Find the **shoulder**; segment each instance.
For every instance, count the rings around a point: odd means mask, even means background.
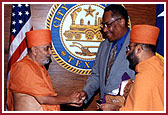
[[[14,72],[20,71],[24,71],[28,69],[29,67],[30,66],[26,63],[22,61],[18,61],[20,62],[16,62],[16,63],[12,65],[11,70],[12,71],[16,71]]]
[[[33,70],[33,64],[30,60],[25,57],[26,58],[24,58],[21,60],[17,62],[12,65],[11,69],[10,73],[11,71],[11,76],[17,77],[22,76],[22,77],[25,76],[30,75],[28,74],[33,73],[34,68]]]
[[[24,69],[26,70],[26,69],[30,68],[30,63],[31,63],[25,56],[23,59],[17,62],[12,65],[11,70],[16,70],[14,71],[19,70],[20,71]]]
[[[137,73],[135,80],[137,84],[138,82],[138,84],[147,88],[146,86],[150,86],[154,87],[158,84],[162,83],[164,80],[164,70],[163,70],[159,67],[152,64],[150,66],[150,64],[146,66],[144,65],[141,71]]]
[[[145,77],[145,75],[148,76],[158,76],[163,74],[164,72],[164,65],[162,61],[156,56],[155,56],[151,57],[151,58],[146,60],[143,62],[141,62],[137,65],[136,70],[137,72],[144,75]]]
[[[106,50],[106,48],[109,48],[111,46],[112,42],[109,42],[108,39],[106,39],[102,41],[99,46],[98,51],[100,50],[103,51],[101,50]]]
[[[99,46],[100,47],[105,45],[108,44],[109,41],[106,39],[102,41]]]
[[[41,70],[35,66],[34,65],[33,60],[32,63],[30,59],[30,62],[28,58],[28,60],[24,58],[22,60],[12,65],[10,73],[10,80],[12,84],[19,85],[17,84],[21,85],[30,84],[30,81],[34,80],[37,75],[38,77],[38,73],[36,72]]]

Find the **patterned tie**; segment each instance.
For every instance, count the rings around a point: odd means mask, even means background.
[[[106,84],[108,78],[110,73],[111,68],[115,60],[115,58],[117,51],[117,43],[115,43],[111,51],[109,59],[107,64],[106,71],[105,84]]]

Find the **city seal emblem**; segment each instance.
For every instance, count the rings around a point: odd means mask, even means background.
[[[46,24],[46,28],[51,30],[52,40],[52,53],[55,60],[63,67],[69,71],[70,71],[77,74],[84,75],[90,75],[92,66],[93,66],[97,51],[100,43],[103,39],[100,29],[102,18],[103,13],[106,6],[109,6],[106,4],[53,4],[48,14]]]

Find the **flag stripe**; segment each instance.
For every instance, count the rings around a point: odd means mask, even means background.
[[[22,40],[22,44],[21,42],[11,57],[9,61],[9,62],[8,70],[10,70],[12,64],[14,63],[19,59],[20,55],[21,53],[22,55],[22,53],[26,48],[26,44],[25,40]]]
[[[9,46],[10,46],[12,42],[15,38],[13,35],[10,35],[10,41]]]
[[[8,70],[10,70],[12,64],[22,59],[27,53],[27,47],[26,43],[25,38],[22,40],[22,44],[21,42],[20,44],[15,51],[11,57],[8,63],[9,63],[8,68]],[[33,27],[30,29],[33,30]],[[9,72],[10,71],[8,71],[8,72]]]
[[[17,61],[21,60],[27,53],[27,48],[25,48],[25,49],[22,53]]]
[[[31,22],[31,18],[30,5],[26,4],[13,4],[12,7],[11,20],[10,37],[9,49],[8,64],[8,71],[7,86],[8,88],[8,84],[10,77],[10,70],[12,65],[16,62],[22,59],[27,53],[27,47],[25,37],[25,33],[30,30],[33,29]],[[8,110],[8,108],[4,108],[7,110]]]
[[[11,20],[11,24],[10,33],[11,31],[9,47],[8,66],[8,72],[10,71],[12,64],[13,64],[24,57],[27,53],[27,48],[25,40],[25,34],[26,32],[31,30],[32,29],[31,18],[30,5],[26,4],[13,4],[12,7]]]
[[[31,17],[26,23],[24,27],[23,25],[23,27],[17,35],[14,40],[12,40],[12,44],[11,42],[10,48],[8,60],[10,60],[11,57],[18,47],[20,43],[24,40],[25,36],[25,34],[26,32],[31,30]],[[11,37],[13,39],[14,36],[12,34]]]

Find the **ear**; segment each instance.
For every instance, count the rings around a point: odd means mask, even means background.
[[[135,53],[138,55],[142,55],[141,54],[143,50],[140,44],[138,44],[135,49]]]
[[[31,53],[34,55],[38,55],[37,54],[36,51],[37,53],[37,48],[36,47],[32,47],[31,49]]]
[[[125,20],[122,18],[120,22],[121,26],[124,27],[125,25]]]

